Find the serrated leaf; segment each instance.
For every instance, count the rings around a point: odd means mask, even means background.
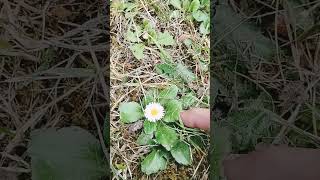
[[[179,89],[176,85],[172,85],[168,87],[163,90],[159,93],[159,98],[160,102],[162,101],[166,101],[170,99],[175,99],[178,93]]]
[[[176,66],[176,71],[177,73],[180,77],[182,79],[186,82],[188,83],[193,81],[197,78],[196,77],[193,72],[190,71],[187,67],[180,63]]]
[[[137,144],[141,145],[145,145],[152,144],[153,142],[152,137],[153,139],[153,134],[147,134],[143,132],[139,135],[139,136],[137,140]]]
[[[143,172],[148,175],[155,173],[162,170],[166,169],[167,164],[167,160],[160,154],[160,150],[154,150],[147,156],[146,157],[141,164],[141,168],[142,172]]]
[[[137,34],[129,30],[128,30],[126,34],[125,33],[125,37],[128,41],[135,42],[140,42],[141,41]]]
[[[232,9],[228,4],[226,0],[223,0],[217,7],[216,14],[214,20],[214,26],[213,26],[215,33],[215,38],[225,43],[229,46],[231,50],[241,50],[248,47],[249,44],[252,49],[250,52],[250,57],[253,55],[260,57],[266,58],[267,59],[273,56],[275,51],[275,45],[271,40],[266,37],[258,30],[256,26],[244,21],[246,17],[243,17],[239,14],[232,10]],[[239,43],[234,42],[247,42],[243,43],[243,47],[239,47]],[[234,27],[238,27],[235,30]]]
[[[148,120],[144,121],[144,125],[143,123],[144,128],[144,132],[147,134],[153,134],[153,132],[155,132],[157,128],[157,124],[156,122],[146,121]]]
[[[100,179],[107,174],[106,164],[101,150],[99,141],[92,135],[83,129],[76,127],[69,127],[67,128],[63,128],[59,130],[54,129],[38,130],[31,133],[31,141],[29,145],[28,152],[31,157],[32,173],[32,180],[51,180],[53,179],[66,180],[74,179],[85,180],[89,179],[96,180]],[[77,168],[77,172],[73,170]]]
[[[121,122],[126,123],[131,123],[135,122],[143,117],[144,117],[143,111],[141,107],[138,103],[134,102],[128,102],[126,103],[121,103],[119,107],[120,114],[120,118]]]
[[[197,98],[191,93],[189,93],[181,97],[181,100],[183,109],[186,109],[193,106],[197,102]]]
[[[172,5],[177,9],[181,9],[181,1],[179,0],[170,0],[170,4]]]
[[[182,103],[180,101],[176,100],[170,100],[166,102],[164,106],[165,106],[165,115],[163,119],[163,121],[168,122],[174,122],[178,120],[179,120],[180,116],[180,112],[182,111]]]
[[[155,67],[155,69],[158,74],[165,75],[171,78],[173,78],[176,72],[175,66],[174,68],[172,65],[171,65],[164,63],[162,64],[157,64]]]
[[[175,160],[179,163],[185,165],[190,165],[192,161],[191,152],[190,148],[188,144],[182,141],[178,141],[172,148],[171,151],[170,151]]]
[[[198,0],[193,0],[190,4],[189,8],[189,12],[193,12],[197,11],[200,7],[200,1]]]
[[[135,57],[136,58],[139,60],[143,58],[144,56],[144,51],[145,45],[140,43],[139,44],[135,44],[129,47],[129,48]]]
[[[166,150],[170,151],[173,146],[176,142],[178,138],[178,136],[175,130],[169,128],[167,125],[161,124],[157,129],[155,135],[156,139],[162,146],[166,148]]]
[[[175,43],[175,41],[172,35],[167,31],[166,31],[162,33],[160,32],[158,33],[157,38],[157,43],[161,45],[167,46],[174,45]]]
[[[193,12],[192,15],[195,20],[199,22],[205,21],[209,19],[209,15],[206,13],[200,10]]]

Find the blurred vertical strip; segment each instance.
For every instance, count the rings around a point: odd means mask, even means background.
[[[214,59],[213,53],[214,53],[212,46],[210,46],[210,116],[211,120],[210,127],[211,131],[210,132],[210,146],[209,157],[208,159],[210,163],[209,175],[209,179],[216,180],[220,179],[219,178],[216,173],[217,166],[216,160],[214,156],[215,152],[214,131],[215,127],[214,120],[214,116],[213,111],[215,98],[212,97],[214,89],[214,85],[213,81],[214,71],[213,67]],[[211,0],[210,3],[210,45],[214,44],[214,35],[213,31],[214,23],[214,17],[216,13],[216,7],[218,4],[218,0]]]
[[[103,132],[105,143],[108,153],[108,159],[107,159],[109,162],[107,162],[108,166],[108,173],[109,177],[107,177],[107,179],[111,179],[112,175],[111,177],[110,171],[111,173],[110,165],[110,47],[111,49],[110,42],[110,1],[108,0],[103,0],[104,2],[104,8],[105,20],[106,26],[105,26],[108,33],[107,32],[106,42],[107,40],[106,55],[106,59],[105,74],[106,78],[105,79],[107,86],[107,96],[106,111],[104,121],[104,127]]]

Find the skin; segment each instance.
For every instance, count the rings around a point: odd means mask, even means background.
[[[180,115],[183,122],[185,126],[192,128],[196,128],[206,130],[204,131],[209,131],[210,129],[210,113],[209,109],[199,108],[194,108],[189,110],[188,110],[181,113]]]
[[[266,146],[257,145],[256,150],[247,154],[243,154],[239,155],[235,158],[226,158],[223,162],[223,174],[230,180],[288,180],[286,179],[295,180],[320,180],[320,173],[319,169],[320,165],[320,149],[294,148],[281,145],[281,146],[266,145]],[[210,109],[194,108],[189,110],[188,110],[181,113],[181,118],[186,127],[202,129],[208,131],[210,130]]]

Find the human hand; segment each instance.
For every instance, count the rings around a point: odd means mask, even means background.
[[[185,126],[192,128],[197,128],[202,129],[208,131],[210,130],[210,111],[209,109],[199,108],[192,108],[192,109],[185,111],[184,111],[180,114],[182,121],[183,122]]]
[[[293,148],[281,146],[269,146],[271,147],[266,147],[247,154],[240,155],[236,158],[230,160],[226,159],[223,164],[224,168],[224,174],[228,180],[284,180],[288,179],[293,180],[320,180],[320,173],[319,169],[320,163],[320,150],[316,149],[297,148]]]

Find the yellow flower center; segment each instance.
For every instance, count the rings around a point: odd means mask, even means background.
[[[152,110],[151,108],[151,115],[154,116],[158,115],[158,113],[159,113],[157,108],[153,108]]]

